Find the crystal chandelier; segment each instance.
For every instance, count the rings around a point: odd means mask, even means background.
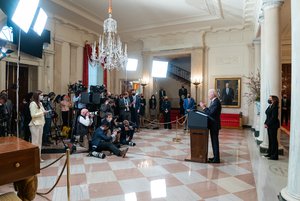
[[[118,70],[126,68],[127,60],[127,46],[125,43],[124,52],[122,47],[122,43],[118,34],[117,33],[117,21],[112,18],[112,5],[111,0],[109,0],[109,6],[108,10],[109,18],[104,21],[103,30],[103,34],[99,36],[99,40],[98,47],[96,47],[96,40],[92,46],[91,64],[94,66],[97,64],[102,64],[104,68],[104,69],[111,70],[116,69]]]

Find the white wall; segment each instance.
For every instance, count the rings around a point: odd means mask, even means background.
[[[249,71],[253,69],[254,55],[252,43],[253,33],[251,30],[233,30],[233,31],[213,33],[208,33],[206,36],[206,43],[209,48],[208,53],[208,65],[206,66],[207,70],[207,89],[211,88],[215,88],[215,78],[241,78],[241,101],[240,108],[223,108],[221,113],[237,113],[242,112],[244,116],[244,124],[248,124],[253,119],[249,119],[249,108],[246,97],[244,97],[245,92],[249,90],[248,89],[245,84],[245,79],[242,77],[249,75]]]

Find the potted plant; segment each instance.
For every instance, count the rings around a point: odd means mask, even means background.
[[[248,104],[250,104],[255,103],[255,104],[257,108],[257,113],[259,116],[260,110],[260,74],[259,69],[257,72],[259,73],[255,74],[252,71],[249,76],[245,76],[246,80],[247,78],[246,84],[249,89],[249,92],[245,93],[244,96],[248,98]]]

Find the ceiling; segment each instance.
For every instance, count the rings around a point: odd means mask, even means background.
[[[223,27],[252,27],[256,19],[254,10],[257,0],[150,0],[112,0],[112,16],[118,23],[118,31],[122,37],[126,37],[134,39],[140,39],[145,37],[169,34],[185,31],[217,30]],[[108,4],[108,0],[42,0],[43,7],[48,13],[52,13],[52,17],[59,19],[65,23],[69,23],[82,28],[88,29],[92,33],[97,34],[102,31],[102,26],[103,22],[108,16],[107,12]]]

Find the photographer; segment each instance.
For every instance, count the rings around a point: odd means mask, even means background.
[[[80,115],[77,119],[77,126],[76,133],[75,137],[77,142],[83,142],[83,137],[88,134],[88,127],[92,125],[93,121],[93,117],[89,112],[87,109],[82,109],[80,113]]]
[[[81,100],[81,91],[77,91],[76,93],[75,91],[75,96],[73,97],[73,101],[75,110],[80,110],[84,108],[86,108],[86,104],[82,103]]]
[[[118,149],[112,142],[115,137],[116,139],[117,133],[118,132],[115,132],[111,135],[107,135],[107,131],[109,130],[109,123],[106,121],[102,121],[100,127],[96,129],[96,130],[93,135],[93,137],[91,143],[92,146],[90,155],[93,155],[93,152],[100,152],[104,150],[110,151],[114,153],[116,156],[125,157],[128,150],[128,148],[127,148],[123,150]]]
[[[114,112],[112,106],[114,105],[114,101],[110,99],[108,99],[105,101],[106,102],[102,104],[100,108],[100,115],[101,119],[106,117],[107,112],[108,113],[111,113],[113,115]]]
[[[129,120],[125,120],[122,122],[124,123],[119,126],[121,130],[121,134],[120,139],[121,144],[125,145],[134,146],[137,144],[133,142],[132,141],[133,137],[136,126],[134,123],[127,121]]]
[[[45,123],[43,129],[42,145],[47,146],[51,144],[49,138],[51,135],[51,124],[53,109],[51,105],[50,99],[48,95],[46,93],[43,97],[42,104],[45,110],[50,112],[45,114]]]
[[[0,137],[2,137],[6,135],[7,133],[7,123],[9,119],[9,114],[6,107],[5,103],[7,102],[7,98],[6,94],[0,94]]]

